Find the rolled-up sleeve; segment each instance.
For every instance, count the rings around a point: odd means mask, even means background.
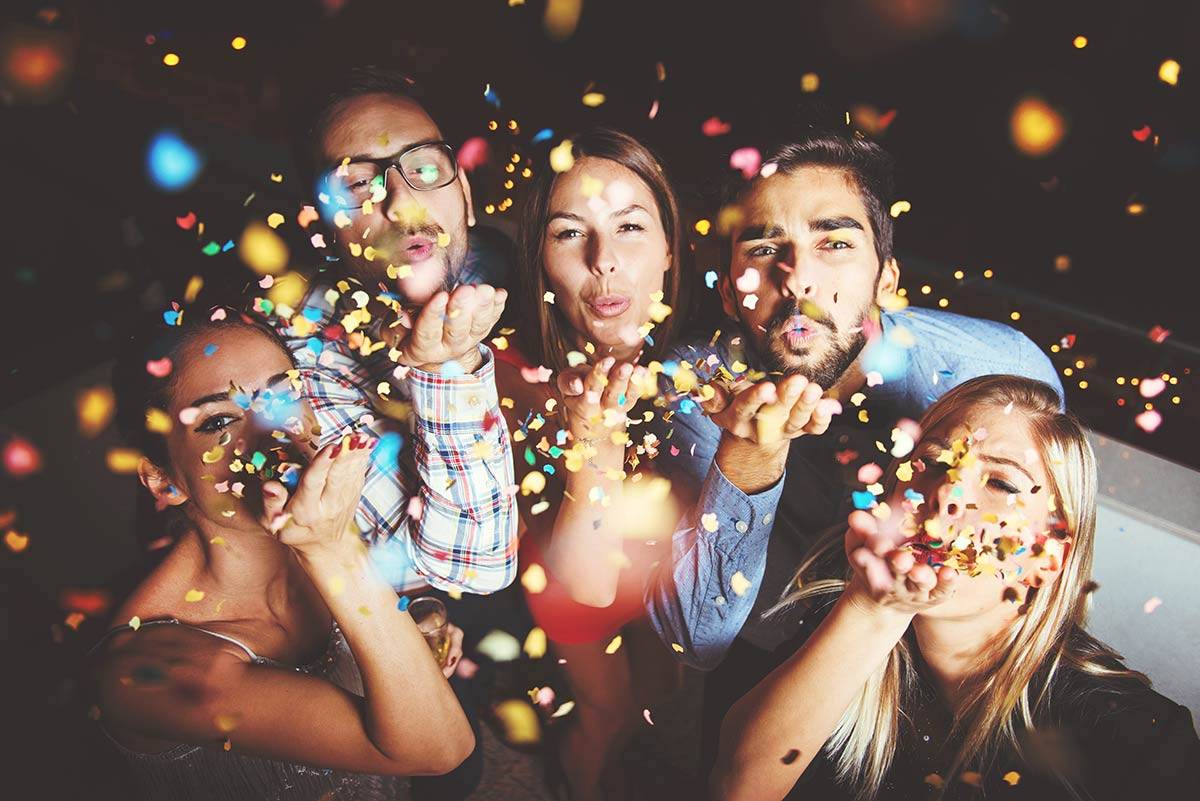
[[[646,588],[645,604],[652,624],[662,640],[682,662],[701,670],[711,670],[720,663],[750,614],[766,565],[767,545],[784,484],[783,476],[770,488],[749,496],[732,484],[713,461],[706,476],[696,505],[687,511],[673,537],[671,563],[657,565]]]

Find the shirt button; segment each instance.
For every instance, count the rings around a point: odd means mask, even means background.
[[[766,513],[763,518],[763,525],[769,524],[773,518],[773,515],[770,513]]]
[[[716,605],[720,606],[725,604],[725,600],[724,596],[717,596],[714,601]]]
[[[747,523],[739,520],[735,525],[736,530],[740,533],[746,533],[749,527]]]

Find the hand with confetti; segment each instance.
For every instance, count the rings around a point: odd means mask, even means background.
[[[268,481],[263,484],[263,516],[260,522],[283,543],[303,553],[333,550],[348,543],[357,544],[357,536],[347,532],[357,507],[374,441],[364,435],[357,434],[328,445],[320,451],[301,475],[294,495],[289,498],[287,488],[279,481]]]
[[[608,438],[615,431],[625,431],[626,416],[640,397],[646,373],[645,368],[626,362],[617,362],[611,355],[590,366],[584,365],[559,371],[556,383],[565,421],[572,438],[577,441],[593,442]]]
[[[833,415],[841,411],[840,403],[836,399],[823,397],[823,388],[801,375],[792,375],[777,381],[765,380],[751,385],[741,384],[727,389],[712,383],[713,395],[700,405],[711,419],[732,435],[759,444],[768,445],[810,434],[821,435],[828,429]]]
[[[884,608],[910,615],[918,613],[943,602],[953,595],[957,571],[952,567],[944,565],[936,569],[923,561],[917,559],[912,550],[904,545],[906,537],[899,526],[890,520],[881,521],[867,511],[857,510],[850,514],[845,539],[845,550],[854,574],[846,593],[853,602],[870,609]]]
[[[429,372],[441,372],[443,365],[455,361],[464,373],[473,373],[483,361],[477,347],[498,321],[505,305],[508,291],[482,284],[457,286],[451,294],[441,290],[422,308],[414,321],[407,313],[402,313],[398,323],[384,330],[390,336],[390,344],[398,353],[397,360],[400,364]]]

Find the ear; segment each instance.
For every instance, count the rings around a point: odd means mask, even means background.
[[[467,227],[474,227],[476,223],[472,200],[471,188],[465,172],[460,166],[458,170],[458,175],[466,206]]]
[[[732,319],[738,319],[736,296],[733,287],[729,268],[727,268],[718,280],[718,289],[722,302],[722,306],[726,315]]]
[[[142,458],[139,462],[137,469],[139,480],[150,492],[160,506],[180,506],[188,500],[188,495],[174,485],[167,474],[163,470],[146,458]]]
[[[875,293],[875,304],[882,307],[888,299],[895,295],[899,286],[899,267],[898,262],[894,257],[885,261],[882,266]]]

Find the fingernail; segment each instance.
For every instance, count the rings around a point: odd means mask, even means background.
[[[334,447],[330,454],[331,458],[336,458],[341,452],[343,447],[342,443],[340,443]]]

